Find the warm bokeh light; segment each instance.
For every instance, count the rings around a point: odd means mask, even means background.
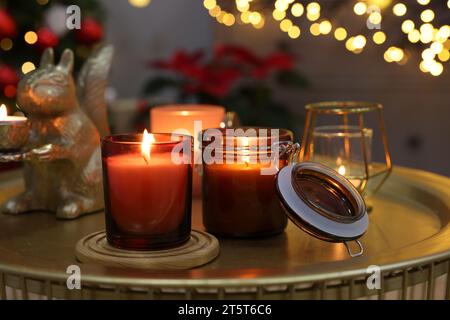
[[[375,6],[381,9],[384,9],[387,8],[390,4],[391,6],[392,0],[368,0],[369,5]]]
[[[265,18],[263,17],[261,17],[261,19],[259,23],[258,24],[254,24],[253,27],[257,29],[260,29],[264,27],[265,23]]]
[[[354,51],[355,50],[354,43],[354,39],[356,38],[352,37],[349,37],[351,38],[348,38],[345,44],[346,49],[350,51]]]
[[[223,22],[226,26],[230,26],[234,25],[235,21],[235,18],[233,14],[227,13],[223,18]]]
[[[433,11],[431,9],[427,9],[422,12],[420,16],[422,21],[427,23],[433,21],[435,17],[435,15]]]
[[[304,12],[304,6],[300,3],[296,3],[292,5],[291,12],[293,16],[298,17],[302,16]]]
[[[401,27],[403,32],[408,34],[409,33],[414,30],[415,26],[414,22],[411,20],[405,20],[402,24],[402,26]]]
[[[435,7],[425,7],[432,2],[428,0],[416,0],[412,1],[400,0],[354,0],[348,9],[353,11],[355,15],[364,16],[360,19],[353,16],[354,20],[361,21],[368,26],[362,25],[361,34],[350,36],[345,26],[333,27],[334,17],[327,12],[328,6],[322,8],[319,1],[275,0],[272,7],[273,11],[268,13],[263,5],[254,0],[233,0],[232,11],[228,12],[219,6],[220,0],[203,0],[203,5],[216,20],[226,26],[232,26],[236,24],[236,20],[240,19],[239,23],[250,24],[256,29],[262,29],[269,20],[276,20],[280,29],[292,39],[296,39],[300,37],[302,31],[299,26],[303,23],[303,19],[311,21],[309,29],[313,36],[332,34],[337,41],[344,41],[346,49],[356,54],[360,53],[370,44],[384,47],[383,56],[387,62],[395,62],[400,65],[406,64],[409,59],[415,56],[404,42],[406,37],[410,43],[422,46],[421,53],[422,60],[419,67],[421,71],[437,76],[443,73],[444,69],[443,63],[450,61],[450,28]],[[380,29],[385,18],[389,23],[396,20],[397,26],[401,27],[402,35],[392,30],[392,36],[386,28]],[[25,41],[31,44],[37,41],[34,31],[29,31],[25,36]],[[4,51],[12,45],[12,40],[1,39],[0,46]],[[150,2],[150,0],[129,0],[129,2]],[[397,46],[387,47],[388,40]],[[444,0],[447,4],[450,10],[450,0]],[[223,4],[226,9],[231,7],[227,4]]]
[[[35,65],[33,63],[28,61],[29,62],[25,62],[22,66],[21,69],[23,74],[26,74],[36,69]]]
[[[393,46],[389,48],[388,48],[385,53],[385,60],[389,62],[399,62],[403,59],[405,55],[403,49]]]
[[[354,5],[353,9],[356,15],[362,15],[366,13],[367,11],[367,6],[365,2],[358,2]]]
[[[128,0],[129,3],[133,6],[138,8],[142,8],[148,6],[150,4],[151,0]]]
[[[423,60],[425,61],[428,60],[433,60],[435,58],[435,54],[432,50],[428,48],[428,49],[423,50],[422,55],[421,55]]]
[[[382,17],[381,13],[375,11],[370,14],[368,19],[370,23],[374,24],[376,25],[381,23],[382,21]]]
[[[443,72],[443,67],[442,63],[435,61],[433,61],[433,62],[430,69],[430,73],[434,76],[440,76]]]
[[[13,45],[13,41],[9,38],[3,38],[0,42],[0,48],[5,51],[8,51],[12,49]]]
[[[307,12],[314,15],[320,13],[321,8],[320,5],[316,2],[312,2],[307,5]]]
[[[289,29],[288,34],[288,36],[293,39],[295,39],[299,37],[300,37],[301,31],[299,27],[297,26],[293,26]]]
[[[249,24],[250,22],[250,18],[249,20],[250,14],[250,12],[248,11],[241,13],[241,17],[240,15],[241,21],[245,24]]]
[[[439,53],[438,56],[439,60],[443,62],[446,62],[450,60],[450,51],[446,49],[445,49]]]
[[[405,4],[401,3],[398,3],[394,5],[393,9],[393,13],[397,16],[404,16],[406,14],[407,10],[407,8]]]
[[[365,47],[366,43],[367,42],[365,37],[363,35],[359,35],[355,37],[353,41],[353,45],[355,49],[361,49]]]
[[[434,33],[434,29],[432,25],[428,23],[426,24],[422,24],[420,27],[420,35],[421,33],[420,40],[421,42],[426,44],[431,42],[433,39]]]
[[[36,43],[38,41],[38,37],[36,33],[33,31],[27,31],[24,36],[24,40],[29,44],[31,45]]]
[[[310,31],[312,35],[317,36],[321,35],[320,34],[320,27],[319,23],[313,23],[310,27]]]
[[[386,34],[382,31],[376,31],[378,32],[374,33],[373,38],[374,43],[379,44],[377,45],[383,44],[386,40]]]
[[[325,20],[321,22],[320,22],[319,26],[319,30],[321,34],[326,35],[330,33],[332,29],[332,25],[330,21],[326,20]]]
[[[291,28],[293,24],[291,20],[289,19],[285,19],[281,21],[280,25],[280,29],[285,32],[288,32],[290,28]]]
[[[412,43],[416,43],[420,41],[421,35],[420,31],[416,29],[413,29],[408,35],[408,40]]]
[[[442,43],[438,42],[433,42],[430,47],[430,48],[435,54],[439,54],[440,52],[444,50],[444,47]]]
[[[345,28],[341,27],[340,27],[335,30],[334,35],[336,39],[336,40],[341,41],[345,40],[347,36],[347,32]]]
[[[284,11],[280,11],[275,9],[272,14],[274,19],[278,21],[279,21],[283,20],[286,16],[286,12]]]
[[[213,7],[213,8],[209,10],[209,14],[213,17],[217,17],[221,12],[221,10],[220,6],[217,6]]]
[[[430,0],[417,0],[417,4],[418,3],[422,5],[428,5],[430,2]]]
[[[262,17],[260,13],[255,11],[250,14],[249,19],[250,23],[254,25],[259,24],[261,21]]]
[[[320,17],[320,12],[314,13],[307,12],[307,19],[310,21],[315,21],[319,19]]]
[[[217,5],[216,0],[204,0],[203,4],[205,8],[209,10],[210,9],[214,8]]]

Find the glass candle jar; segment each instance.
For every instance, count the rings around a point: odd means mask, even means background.
[[[142,134],[109,136],[102,140],[102,161],[104,178],[105,211],[107,240],[112,246],[124,249],[135,250],[147,250],[173,247],[181,244],[189,239],[191,230],[192,163],[192,137],[188,136],[167,134],[145,134],[145,139]]]
[[[285,129],[275,130],[259,128],[236,128],[234,129],[219,129],[207,130],[203,132],[203,164],[204,168],[203,181],[203,222],[207,231],[220,236],[235,237],[251,237],[266,236],[281,233],[287,225],[287,218],[280,204],[275,188],[275,178],[278,170],[288,163],[290,155],[286,150],[293,145],[293,133]],[[247,134],[249,129],[254,130],[255,135],[241,135],[237,133],[244,130]],[[234,134],[228,134],[230,130],[234,130]],[[268,156],[271,160],[267,161]]]

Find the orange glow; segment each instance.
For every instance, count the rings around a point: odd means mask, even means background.
[[[149,163],[151,156],[151,146],[155,141],[153,134],[148,133],[148,132],[145,128],[143,135],[143,137],[141,145],[141,153],[144,159],[147,163]]]

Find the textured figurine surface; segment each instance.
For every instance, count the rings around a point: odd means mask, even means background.
[[[17,93],[17,104],[26,115],[30,126],[28,141],[22,152],[14,154],[0,154],[0,161],[24,161],[25,192],[6,202],[1,209],[5,214],[18,214],[33,211],[50,211],[56,213],[57,218],[66,219],[74,219],[84,214],[101,210],[104,205],[103,199],[100,145],[100,137],[109,133],[104,95],[106,87],[106,79],[111,65],[113,50],[112,46],[104,46],[95,51],[81,70],[77,88],[72,75],[74,60],[73,52],[67,48],[63,53],[59,63],[55,66],[53,50],[49,48],[44,52],[39,69],[29,73],[20,81]]]

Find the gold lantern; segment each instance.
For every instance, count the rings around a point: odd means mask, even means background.
[[[360,192],[367,197],[377,192],[392,171],[392,165],[384,123],[383,108],[382,104],[363,102],[320,102],[306,105],[306,123],[298,161],[312,161],[322,163],[334,169],[351,181]],[[372,162],[372,141],[374,137],[374,130],[365,126],[365,119],[370,116],[374,116],[378,126],[379,137],[382,141],[385,159],[384,163],[378,163]],[[319,120],[328,120],[324,126],[316,126]],[[330,121],[334,118],[334,122]]]

